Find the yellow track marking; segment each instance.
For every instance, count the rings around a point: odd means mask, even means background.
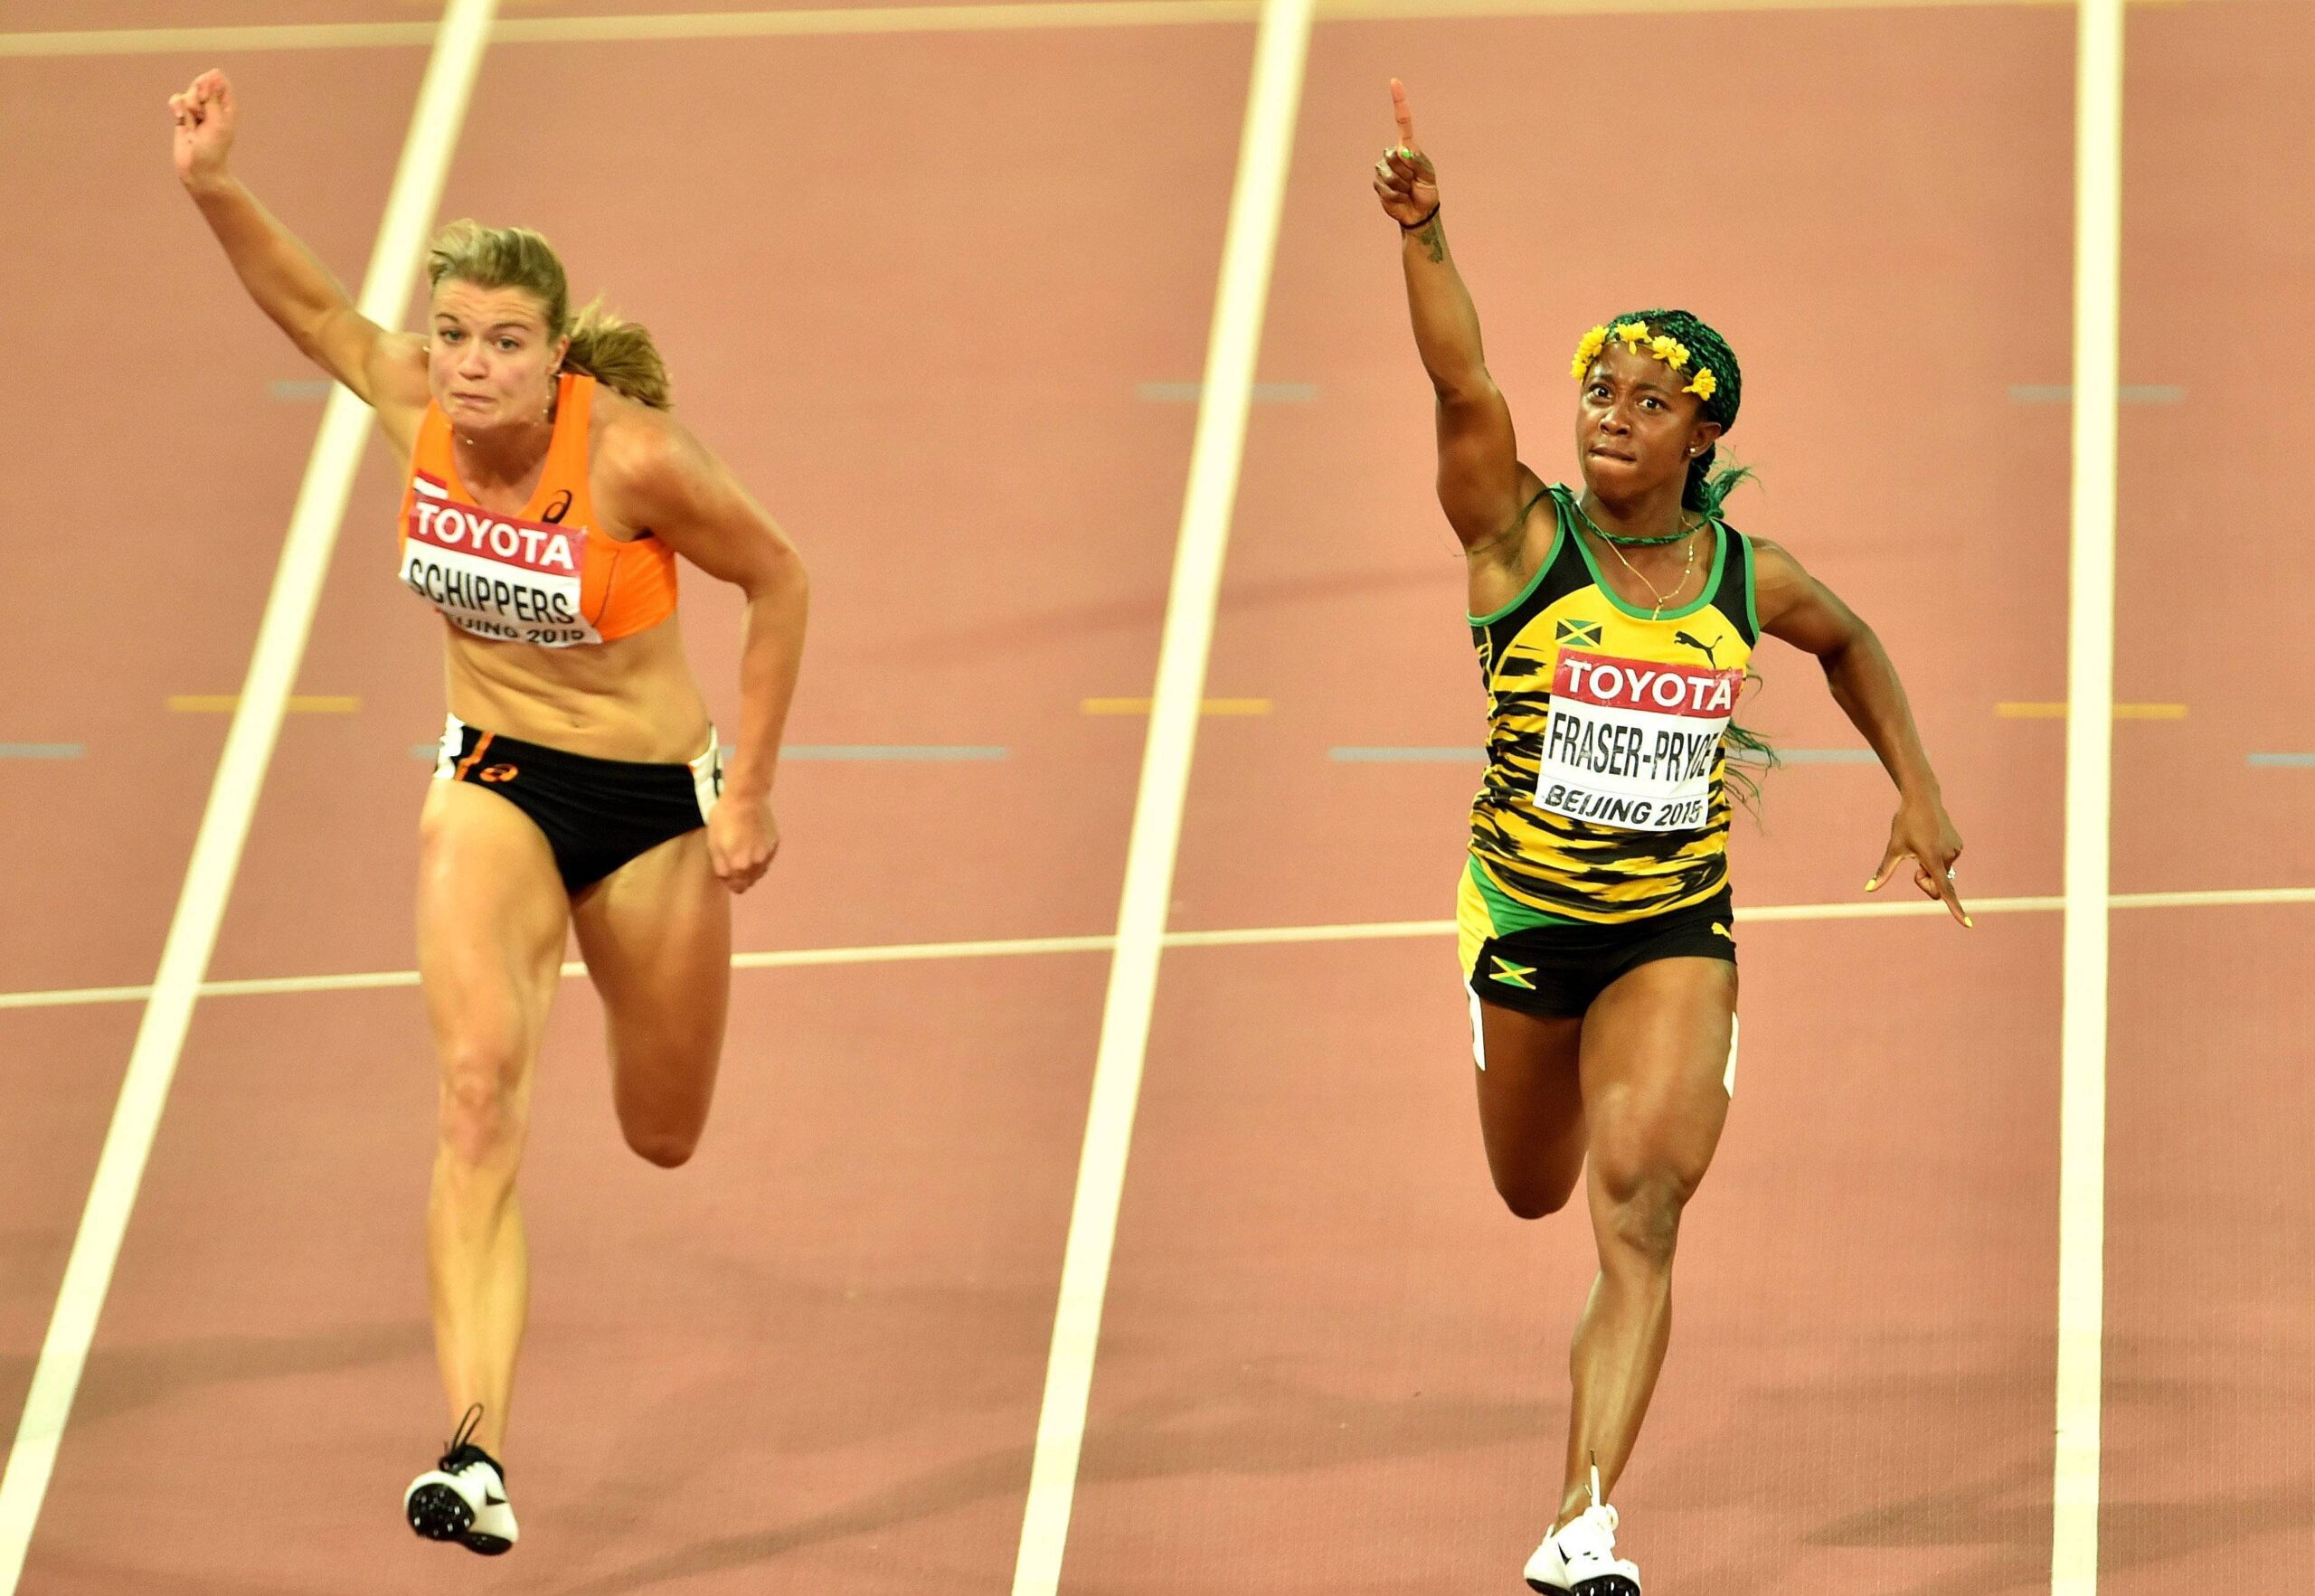
[[[2117,703],[2112,706],[2113,719],[2121,720],[2174,721],[2187,718],[2188,707],[2182,704],[2146,703]],[[2064,702],[2024,702],[2004,701],[1994,705],[1997,716],[2008,719],[2066,719],[2068,707]]]
[[[350,714],[359,712],[362,699],[354,695],[291,695],[285,701],[288,713]],[[165,702],[169,712],[192,713],[233,713],[240,703],[239,694],[183,694],[170,696]]]

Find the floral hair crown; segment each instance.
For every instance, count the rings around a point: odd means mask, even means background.
[[[1611,338],[1624,343],[1628,348],[1645,350],[1677,372],[1685,370],[1694,357],[1690,349],[1668,335],[1654,334],[1644,320],[1619,323],[1611,328],[1605,326],[1594,326],[1582,338],[1572,364],[1571,374],[1581,381]],[[1698,365],[1691,381],[1680,391],[1696,394],[1701,401],[1709,402],[1719,384],[1710,369]]]

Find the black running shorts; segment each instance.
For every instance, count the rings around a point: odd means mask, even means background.
[[[1639,965],[1669,958],[1705,957],[1736,962],[1731,894],[1725,886],[1715,896],[1691,906],[1620,924],[1557,923],[1532,926],[1502,934],[1467,937],[1466,977],[1469,992],[1482,1001],[1542,1016],[1580,1016],[1611,983]]]
[[[532,820],[544,836],[567,891],[577,894],[657,845],[704,826],[722,788],[721,756],[712,730],[707,751],[686,764],[610,760],[566,752],[472,728],[452,716],[448,721],[434,774],[436,779],[477,785],[506,798]]]

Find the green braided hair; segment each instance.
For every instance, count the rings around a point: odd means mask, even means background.
[[[1635,323],[1644,324],[1651,335],[1668,336],[1687,349],[1692,368],[1713,373],[1712,392],[1700,402],[1701,417],[1720,424],[1724,434],[1734,426],[1742,402],[1742,371],[1733,349],[1715,329],[1686,309],[1653,308],[1620,315],[1594,332],[1603,333]],[[1780,767],[1781,760],[1766,737],[1732,721],[1723,735],[1729,760],[1725,780],[1736,801],[1759,818],[1761,793],[1757,775]],[[1734,464],[1715,473],[1716,442],[1689,464],[1682,506],[1720,521],[1724,502],[1734,488],[1753,476],[1751,468]],[[1578,357],[1588,366],[1584,351],[1596,352],[1598,346],[1589,335]]]
[[[1741,403],[1742,369],[1732,348],[1716,330],[1686,309],[1658,308],[1637,311],[1614,317],[1605,325],[1610,328],[1643,322],[1653,335],[1668,336],[1689,350],[1695,368],[1711,372],[1715,384],[1710,396],[1703,401],[1699,411],[1703,418],[1719,423],[1724,433],[1734,427]],[[1716,443],[1690,463],[1682,500],[1683,507],[1717,517],[1729,493],[1753,475],[1749,468],[1734,465],[1715,474],[1713,469],[1717,451]]]
[[[1767,737],[1732,720],[1724,732],[1724,747],[1727,754],[1724,781],[1736,801],[1758,820],[1761,817],[1761,789],[1758,777],[1782,766],[1781,757]],[[1762,679],[1748,675],[1748,683]]]

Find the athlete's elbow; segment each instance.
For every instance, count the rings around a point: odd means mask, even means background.
[[[1438,407],[1443,415],[1450,417],[1463,411],[1476,411],[1499,404],[1501,397],[1488,370],[1476,362],[1466,364],[1432,368],[1429,373]]]
[[[811,584],[808,571],[798,552],[783,539],[759,567],[750,586],[751,598],[784,604],[799,611],[808,609]]]
[[[799,553],[783,535],[771,532],[747,539],[742,558],[716,573],[740,589],[749,604],[802,605],[809,595],[809,577]]]

